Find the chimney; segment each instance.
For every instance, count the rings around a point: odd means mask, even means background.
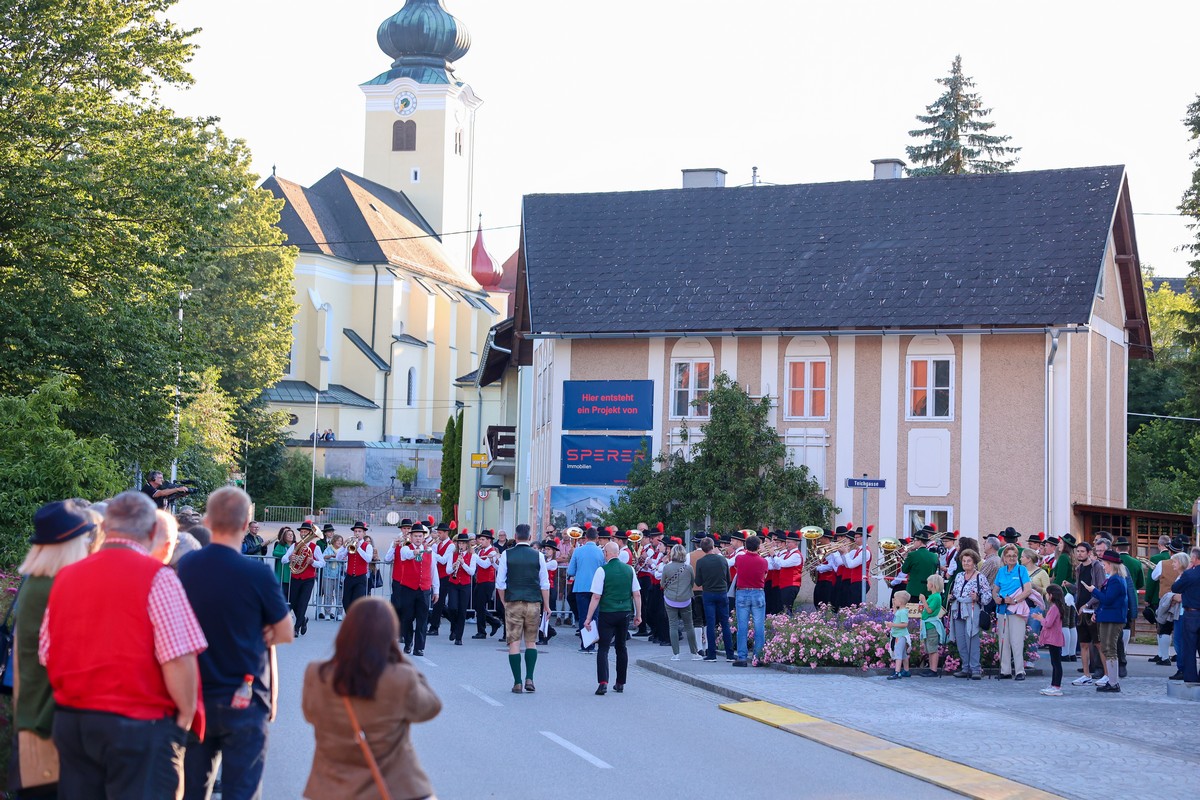
[[[892,179],[898,179],[903,177],[905,164],[903,160],[895,158],[887,158],[872,160],[874,171],[873,179],[877,180]]]
[[[724,187],[727,173],[725,169],[715,168],[706,168],[702,169],[682,169],[682,188],[717,188]]]

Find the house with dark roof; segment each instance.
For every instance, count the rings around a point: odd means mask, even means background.
[[[1024,533],[1082,531],[1074,505],[1123,507],[1126,494],[1126,380],[1129,358],[1153,358],[1126,171],[1121,165],[1018,173],[725,188],[718,174],[684,177],[709,188],[526,196],[513,312],[516,335],[509,364],[523,371],[533,398],[528,497],[531,518],[546,525],[553,486],[621,483],[631,450],[644,441],[652,453],[680,452],[703,437],[706,391],[723,371],[756,396],[771,397],[773,422],[794,463],[805,465],[841,510],[836,520],[745,520],[747,526],[840,523],[861,519],[861,495],[845,481],[862,475],[884,479],[884,488],[868,493],[868,521],[884,537],[904,537],[925,524],[982,536],[1013,526]]]
[[[272,408],[287,413],[293,445],[310,442],[313,431],[334,433],[336,456],[330,460],[321,441],[315,451],[319,473],[386,485],[396,465],[419,463],[418,487],[431,490],[440,484],[440,454],[428,450],[440,443],[446,422],[460,408],[480,401],[455,381],[474,368],[489,332],[509,303],[501,265],[486,251],[481,224],[472,224],[471,181],[475,113],[482,102],[467,84],[456,78],[453,63],[467,52],[471,41],[465,27],[436,2],[410,0],[380,25],[376,38],[391,61],[390,68],[359,86],[365,103],[364,175],[336,167],[309,187],[273,174],[262,185],[282,203],[279,226],[298,253],[293,276],[298,311],[288,370],[265,396]],[[464,494],[473,499],[477,490],[464,480]]]

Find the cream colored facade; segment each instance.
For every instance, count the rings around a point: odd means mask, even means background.
[[[704,419],[673,416],[670,404],[674,363],[709,363],[713,375],[725,371],[753,395],[773,398],[772,419],[794,463],[807,465],[840,510],[835,523],[862,522],[861,491],[844,488],[845,479],[864,475],[887,479],[886,489],[869,493],[867,520],[880,536],[905,536],[925,522],[936,521],[966,535],[992,534],[1010,525],[1023,532],[1081,533],[1081,523],[1072,512],[1072,503],[1124,507],[1126,498],[1126,394],[1129,353],[1125,303],[1110,241],[1088,325],[1019,333],[903,332],[880,334],[650,338],[535,338],[530,377],[534,406],[532,414],[529,515],[543,526],[549,523],[549,490],[559,482],[563,382],[567,380],[651,380],[655,386],[654,428],[648,431],[655,451],[686,450],[677,433],[686,424],[695,442]],[[913,414],[914,362],[949,364],[948,407],[933,419]],[[825,365],[823,408],[791,408],[789,372],[792,363]],[[630,431],[588,431],[625,435]]]

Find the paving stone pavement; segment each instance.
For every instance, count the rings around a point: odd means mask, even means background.
[[[1037,692],[1049,684],[1047,678],[1033,678],[1021,683],[988,679],[978,682],[949,678],[888,681],[882,677],[791,674],[769,669],[734,668],[725,663],[671,662],[668,654],[638,659],[639,665],[722,694],[772,702],[1066,797],[1093,800],[1099,796],[1143,797],[1152,790],[1158,797],[1193,797],[1200,778],[1200,755],[1192,738],[1200,715],[1198,704],[1167,697],[1164,678],[1132,677],[1123,680],[1121,695],[1097,694],[1093,687],[1065,687],[1063,698],[1043,697]],[[1081,772],[1080,764],[1105,765]],[[1068,682],[1077,675],[1072,667],[1067,674]]]

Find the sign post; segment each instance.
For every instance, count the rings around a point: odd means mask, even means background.
[[[867,597],[867,567],[868,559],[866,554],[870,552],[869,534],[867,530],[868,498],[868,491],[886,489],[886,480],[882,478],[869,478],[865,474],[860,478],[846,478],[845,487],[852,489],[858,488],[862,490],[863,547],[864,551],[861,564],[862,572],[862,590],[861,603],[865,606]]]
[[[487,453],[471,453],[471,468],[482,469],[489,467],[489,459]]]

